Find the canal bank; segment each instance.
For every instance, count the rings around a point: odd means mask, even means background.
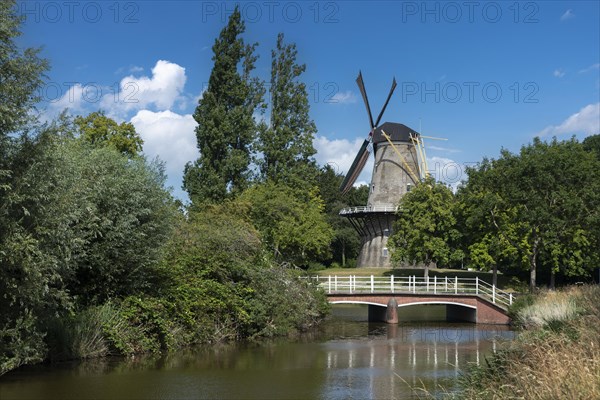
[[[461,382],[463,390],[452,397],[459,399],[503,399],[507,398],[544,399],[600,399],[600,285],[571,287],[556,291],[547,291],[524,297],[513,308],[513,320],[522,331],[506,350],[495,354],[487,363],[471,367]],[[437,395],[432,393],[432,399]]]

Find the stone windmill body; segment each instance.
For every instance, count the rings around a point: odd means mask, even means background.
[[[357,263],[357,267],[390,267],[390,254],[387,246],[388,238],[393,232],[393,224],[396,218],[398,204],[403,195],[409,191],[422,179],[427,170],[424,151],[420,134],[403,124],[391,122],[379,123],[397,84],[394,80],[386,101],[377,119],[373,120],[361,73],[356,80],[368,113],[371,130],[360,149],[340,188],[343,193],[347,192],[352,186],[361,172],[372,150],[375,158],[367,206],[344,208],[339,213],[347,217],[361,237],[361,248]]]

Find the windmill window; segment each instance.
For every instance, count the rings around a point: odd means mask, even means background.
[[[373,193],[375,189],[375,184],[372,184],[371,189],[371,193]]]
[[[406,192],[410,192],[412,189],[412,187],[413,185],[409,183],[410,184],[407,184],[406,188]]]
[[[382,251],[382,256],[384,257],[388,257],[389,255],[389,253],[388,248],[383,248]]]
[[[384,229],[383,233],[384,237],[389,237],[390,233],[389,234],[389,229],[385,228],[387,229]]]

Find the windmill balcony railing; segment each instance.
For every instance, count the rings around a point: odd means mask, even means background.
[[[327,276],[317,276],[309,278],[328,294],[356,294],[379,293],[418,294],[426,294],[441,295],[445,294],[466,295],[475,295],[485,299],[505,309],[512,305],[515,298],[514,294],[499,289],[495,286],[477,277],[473,278],[443,277],[419,277],[415,276],[397,277],[353,276],[355,275],[345,276],[332,275]]]
[[[343,208],[339,213],[340,215],[351,214],[364,213],[377,212],[381,212],[396,213],[398,210],[398,206],[388,205],[379,205],[377,206],[359,206]]]

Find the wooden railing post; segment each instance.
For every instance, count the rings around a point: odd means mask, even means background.
[[[371,275],[371,293],[375,292],[374,291],[374,275]]]
[[[416,293],[416,276],[413,275],[413,293]]]
[[[449,291],[448,290],[448,278],[446,275],[445,280],[445,292]]]
[[[496,289],[495,285],[492,285],[492,300],[495,305],[496,302]]]
[[[437,294],[437,276],[434,276],[434,294]]]
[[[334,278],[334,290],[336,293],[338,289],[337,286],[337,275],[335,275]]]
[[[352,293],[353,293],[352,286],[352,275],[350,275],[348,276],[348,280],[349,292]]]
[[[476,276],[476,294],[479,295],[479,285],[478,276]]]
[[[391,293],[394,293],[394,277],[392,274],[390,278],[391,280]]]
[[[455,277],[455,294],[457,294],[458,283],[458,279],[456,275]]]
[[[513,297],[512,293],[509,293],[509,305],[512,305]]]
[[[428,294],[429,290],[429,275],[427,275],[426,280],[426,291]]]
[[[331,294],[331,275],[329,275],[328,278],[328,293]]]

